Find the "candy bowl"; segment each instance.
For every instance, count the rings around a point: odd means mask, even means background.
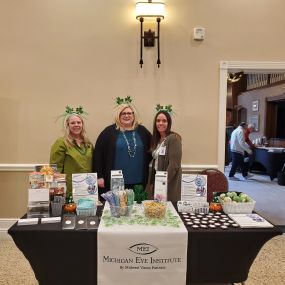
[[[148,200],[147,201],[143,201],[144,211],[145,216],[148,218],[156,218],[161,219],[165,217],[166,210],[167,206],[167,203],[162,201]]]

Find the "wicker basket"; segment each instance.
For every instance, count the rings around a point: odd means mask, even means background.
[[[242,203],[224,202],[220,197],[219,200],[222,206],[223,210],[226,214],[248,214],[253,212],[256,201],[246,202]]]

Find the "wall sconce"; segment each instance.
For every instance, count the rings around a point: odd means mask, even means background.
[[[155,43],[155,39],[157,39],[157,54],[158,52],[157,62],[158,68],[161,64],[160,57],[160,23],[163,18],[164,20],[165,12],[165,4],[160,2],[152,2],[152,0],[148,0],[148,2],[136,2],[136,17],[140,22],[140,59],[139,63],[142,69],[143,61],[143,41],[144,43],[144,47],[154,47]],[[143,23],[145,18],[150,19],[156,19],[157,25],[157,36],[155,36],[155,32],[150,30],[143,32]]]

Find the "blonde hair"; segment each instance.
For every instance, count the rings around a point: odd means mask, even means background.
[[[71,115],[67,115],[64,120],[64,138],[65,142],[68,147],[72,147],[75,146],[74,139],[71,134],[69,126],[69,119],[74,116],[79,117],[82,123],[82,130],[80,135],[82,139],[82,142],[87,146],[88,146],[92,145],[86,134],[86,132],[84,120],[82,116],[78,114],[69,114]]]
[[[129,104],[119,104],[116,110],[115,119],[116,129],[123,130],[123,127],[120,121],[120,115],[123,110],[127,108],[130,108],[133,112],[133,116],[134,118],[132,126],[132,130],[136,129],[139,123],[138,117],[138,113],[136,109],[133,105]]]

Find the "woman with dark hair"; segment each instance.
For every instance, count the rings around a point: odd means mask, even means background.
[[[167,200],[176,201],[181,200],[181,169],[182,147],[181,139],[180,135],[172,131],[171,132],[172,120],[171,116],[172,110],[171,105],[164,108],[160,109],[157,113],[154,119],[153,128],[153,135],[152,139],[151,148],[153,158],[152,165],[152,173],[150,181],[150,198],[153,198],[154,192],[154,185],[155,175],[156,171],[166,171],[168,175],[167,180]]]

